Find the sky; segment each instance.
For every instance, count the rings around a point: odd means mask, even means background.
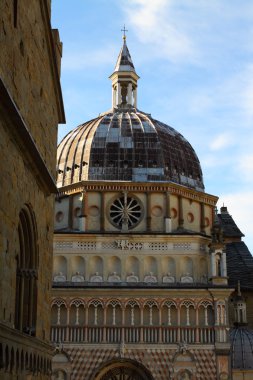
[[[200,160],[204,178],[205,192],[219,196],[218,208],[224,204],[245,236],[244,240],[253,254],[253,75],[253,1],[248,0],[72,0],[52,0],[52,27],[59,29],[63,47],[61,79],[66,118],[66,125],[59,125],[59,141],[73,128],[95,117],[111,108],[111,83],[108,77],[112,74],[122,43],[122,29],[125,23],[127,31],[127,44],[137,73],[140,77],[138,84],[138,108],[176,129],[191,143]]]

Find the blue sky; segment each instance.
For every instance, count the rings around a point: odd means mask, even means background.
[[[185,136],[196,150],[202,167],[206,192],[219,196],[219,207],[224,203],[242,231],[246,236],[244,240],[253,253],[253,62],[253,1],[246,0],[139,0],[52,0],[52,27],[59,29],[63,45],[63,54],[61,79],[67,123],[59,127],[59,141],[71,129],[107,110],[111,107],[111,84],[108,77],[113,71],[122,42],[121,29],[125,23],[128,30],[127,43],[137,72],[140,77],[138,91],[138,108],[145,112],[151,113],[153,117],[173,127]]]

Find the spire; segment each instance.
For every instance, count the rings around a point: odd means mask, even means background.
[[[126,30],[124,24],[123,35],[123,45],[120,51],[115,67],[113,74],[109,77],[112,81],[112,108],[128,108],[137,107],[137,82],[139,77],[136,73],[132,60],[131,56],[126,43]]]

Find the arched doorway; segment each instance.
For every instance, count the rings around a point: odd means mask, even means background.
[[[146,368],[141,364],[137,362],[130,360],[120,359],[116,361],[112,361],[107,363],[98,370],[96,372],[92,378],[92,380],[153,380],[152,376]]]

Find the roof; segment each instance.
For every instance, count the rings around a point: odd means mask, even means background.
[[[231,345],[231,362],[232,368],[237,369],[253,369],[253,331],[246,327],[240,326],[241,327],[236,327],[232,329],[230,333]]]
[[[223,230],[224,237],[243,237],[244,235],[240,230],[234,221],[232,217],[227,210],[227,207],[221,207],[221,212],[222,213],[218,214],[218,218]]]
[[[125,39],[124,38],[124,42],[119,54],[115,67],[114,72],[121,71],[131,71],[135,72],[135,69],[133,64],[132,59],[127,46],[126,43]]]
[[[241,241],[242,242],[234,242],[226,244],[227,269],[229,279],[228,281],[230,286],[237,287],[238,281],[240,281],[241,287],[243,289],[253,289],[253,258],[245,243]]]
[[[83,124],[72,131],[62,140],[58,147],[57,156],[57,170],[58,174],[57,187],[73,184],[85,180],[125,181],[142,182],[171,181],[200,191],[204,190],[201,167],[197,156],[191,145],[179,132],[165,124],[154,119],[149,115],[140,111],[132,110],[128,111],[108,112],[104,115]]]

